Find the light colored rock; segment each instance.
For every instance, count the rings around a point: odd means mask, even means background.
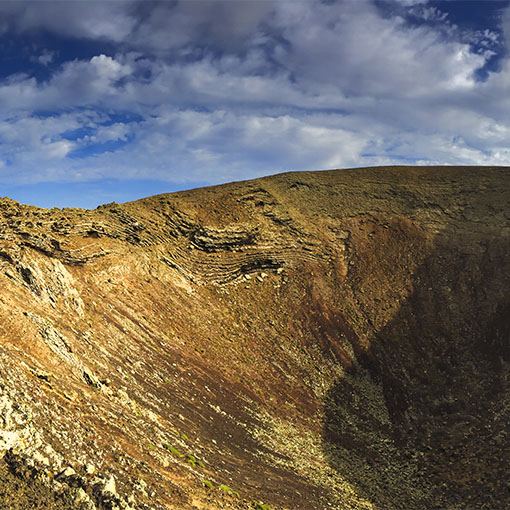
[[[96,471],[96,469],[94,465],[90,463],[89,463],[85,465],[85,472],[89,475],[93,475]]]
[[[71,467],[66,467],[59,475],[59,477],[66,478],[72,476],[76,474],[75,470]]]
[[[90,499],[87,493],[81,487],[76,490],[75,501],[77,503],[86,502],[90,501]]]
[[[48,458],[44,456],[39,452],[35,452],[33,455],[33,459],[39,463],[49,466],[50,463]]]
[[[121,400],[126,402],[130,400],[128,395],[127,392],[122,389],[118,389],[116,392],[118,396]]]
[[[110,475],[109,479],[106,481],[103,487],[102,492],[104,495],[114,496],[116,497],[117,495],[115,479],[114,479],[113,475]]]

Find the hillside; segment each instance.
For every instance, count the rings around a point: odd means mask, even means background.
[[[0,200],[0,451],[0,507],[12,509],[140,509],[402,510],[507,509],[510,498],[508,466],[510,407],[510,168],[465,167],[388,167],[336,171],[289,173],[256,180],[158,196],[124,204],[109,203],[94,210],[34,208],[6,199]]]

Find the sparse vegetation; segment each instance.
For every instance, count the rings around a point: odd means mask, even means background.
[[[205,465],[202,460],[197,459],[194,455],[190,454],[187,454],[186,456],[187,462],[191,464],[193,466],[198,466],[203,468],[206,466]]]
[[[166,443],[163,446],[165,449],[171,453],[176,456],[181,457],[182,455],[177,449],[170,445]]]
[[[224,484],[223,484],[219,486],[218,489],[229,495],[232,495],[239,496],[239,495],[238,491],[234,490],[228,486]]]

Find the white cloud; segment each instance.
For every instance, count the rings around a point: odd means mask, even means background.
[[[434,7],[424,7],[421,13],[424,20],[431,21],[438,21],[440,22],[445,20],[448,16],[447,12],[443,12],[438,9]]]
[[[0,14],[5,23],[2,31],[12,31],[20,33],[27,33],[45,30],[64,36],[76,38],[84,37],[92,39],[105,39],[119,42],[127,38],[134,28],[137,21],[131,11],[133,2],[93,2],[77,0],[75,1],[48,1],[42,2],[38,1],[30,2],[19,1],[13,2],[0,2]]]
[[[506,62],[483,83],[476,80],[474,73],[492,56],[492,49],[477,54],[458,31],[446,31],[434,23],[415,26],[396,16],[383,16],[371,1],[334,3],[304,2],[165,3],[133,4],[110,2],[88,14],[81,3],[74,11],[62,3],[63,20],[69,19],[69,28],[45,14],[27,9],[16,23],[17,30],[29,31],[38,26],[66,35],[121,42],[115,55],[97,54],[91,58],[70,60],[56,67],[53,55],[41,53],[37,56],[56,68],[44,82],[25,72],[0,81],[0,162],[0,181],[97,179],[104,177],[160,179],[193,184],[245,178],[283,170],[344,167],[409,162],[424,164],[510,164],[510,152],[506,147],[510,129],[510,65]],[[499,36],[489,30],[477,39],[496,42]],[[445,20],[442,14],[425,9],[436,24]],[[219,30],[221,21],[236,21],[222,34]],[[0,9],[11,14],[16,9],[0,4]],[[41,111],[55,112],[49,116],[36,114]]]
[[[131,125],[124,123],[119,122],[107,125],[99,125],[95,130],[92,136],[87,135],[82,139],[77,140],[85,144],[94,143],[105,144],[103,143],[121,141],[126,142],[132,129]]]
[[[138,1],[111,1],[105,2],[82,0],[71,1],[32,1],[0,2],[0,18],[4,23],[0,25],[0,32],[32,33],[43,30],[67,37],[109,41],[123,44],[128,47],[142,49],[149,49],[158,53],[196,43],[199,38],[207,38],[209,43],[213,42],[225,48],[239,47],[244,44],[247,38],[251,38],[261,22],[265,19],[272,10],[276,0],[210,0],[158,1],[154,2]]]
[[[505,144],[508,127],[498,126],[494,136],[486,136],[482,126],[477,137],[471,139],[439,133],[403,133],[382,123],[367,124],[366,119],[348,119],[332,114],[316,114],[301,118],[285,115],[236,114],[225,111],[204,112],[163,108],[142,121],[118,122],[107,126],[86,115],[47,119],[22,118],[0,124],[0,135],[5,145],[18,149],[1,153],[0,160],[11,162],[0,169],[0,180],[14,182],[33,180],[33,169],[36,164],[39,180],[86,180],[104,178],[149,178],[189,184],[207,182],[215,183],[253,177],[282,170],[331,168],[383,164],[400,164],[402,154],[415,162],[427,164],[505,164],[510,156]],[[126,141],[128,135],[131,141],[116,148],[84,157],[69,159],[75,149],[83,149],[111,141]],[[91,134],[73,141],[63,138],[67,132],[87,125]],[[471,118],[467,114],[462,120],[471,124],[490,125],[490,119]],[[484,137],[489,141],[483,150],[480,142]],[[4,138],[5,132],[10,134],[10,141]],[[16,175],[11,174],[13,167],[18,171]]]
[[[41,53],[40,55],[31,57],[31,62],[36,62],[43,66],[48,66],[54,59],[56,55],[57,54],[53,51],[49,51],[51,50],[44,49]]]
[[[62,159],[75,147],[75,143],[68,140],[51,141],[43,138],[42,143],[41,152],[45,155],[50,159]]]
[[[396,0],[396,2],[401,4],[405,6],[411,6],[415,5],[428,3],[429,0]]]
[[[278,19],[282,33],[290,44],[278,50],[276,56],[281,64],[292,69],[298,80],[311,89],[318,90],[325,84],[334,84],[345,94],[352,96],[366,95],[379,96],[395,95],[396,90],[402,96],[412,97],[437,94],[443,90],[474,83],[473,72],[484,64],[485,60],[483,56],[472,53],[468,45],[455,41],[444,40],[440,32],[425,26],[414,27],[406,25],[400,17],[383,17],[373,5],[367,2],[349,2],[319,5],[303,2],[279,4]]]
[[[140,11],[144,14],[143,21],[133,31],[125,42],[135,48],[151,49],[157,53],[165,52],[171,49],[204,43],[208,45],[213,44],[228,50],[235,50],[244,47],[258,37],[259,25],[269,17],[277,1],[273,0],[191,0],[176,2],[162,2],[151,4],[141,4]]]
[[[93,57],[87,61],[80,61],[76,60],[64,63],[61,69],[54,74],[47,82],[38,83],[34,77],[25,75],[16,75],[0,84],[0,104],[5,105],[3,110],[36,110],[51,109],[55,110],[82,106],[90,104],[98,106],[110,102],[112,108],[116,107],[115,101],[119,95],[119,81],[131,75],[132,70],[129,63],[123,63],[111,57],[102,54]]]

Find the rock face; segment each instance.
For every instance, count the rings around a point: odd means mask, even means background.
[[[510,500],[508,463],[510,407],[510,168],[391,167],[323,172],[303,172],[154,197],[126,204],[107,204],[94,210],[33,208],[6,199],[0,200],[0,453],[0,508],[19,509],[316,509],[443,510],[506,509]]]

